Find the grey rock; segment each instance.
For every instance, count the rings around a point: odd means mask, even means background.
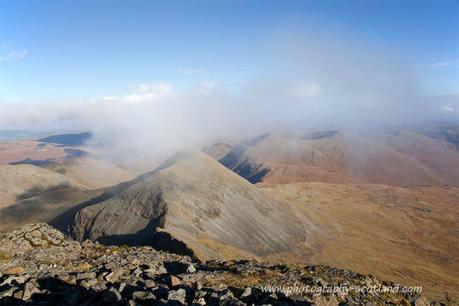
[[[134,293],[133,291],[132,298],[135,300],[144,300],[155,299],[155,297],[153,293],[146,291],[135,291]]]
[[[195,292],[195,297],[198,298],[205,297],[207,294],[207,292],[202,290],[199,290]]]
[[[244,291],[241,295],[242,298],[250,296],[252,293],[252,288],[250,287],[246,287],[244,290]]]
[[[153,280],[149,279],[144,281],[143,280],[144,287],[147,288],[152,288],[156,287],[156,283]]]
[[[17,299],[22,299],[24,292],[23,290],[18,290],[17,292],[16,290],[13,294],[13,297]]]
[[[176,301],[182,304],[185,304],[186,295],[186,291],[182,288],[181,288],[177,290],[173,290],[169,291],[168,296],[168,300],[172,301]]]
[[[27,224],[16,230],[5,234],[1,237],[0,250],[1,251],[13,257],[27,255],[34,259],[38,262],[43,261],[52,262],[56,262],[63,258],[77,258],[81,249],[80,244],[75,241],[70,240],[66,240],[63,234],[49,225],[42,223],[35,224]]]
[[[96,274],[95,272],[87,272],[85,273],[81,273],[77,274],[77,275],[76,279],[78,280],[91,279],[95,279],[97,275]]]
[[[137,276],[143,273],[143,271],[139,268],[137,268],[131,273]]]
[[[187,269],[186,271],[189,273],[194,273],[196,272],[196,268],[192,265],[194,264],[190,264]]]
[[[304,304],[335,305],[344,299],[348,305],[382,305],[404,300],[415,306],[423,306],[440,305],[423,297],[419,294],[395,294],[389,298],[377,293],[368,294],[358,293],[341,296],[337,300],[328,294],[303,294],[296,296],[287,296],[281,293],[262,292],[261,288],[249,287],[250,282],[246,283],[244,275],[249,275],[260,281],[269,281],[265,275],[281,272],[283,277],[278,280],[280,286],[296,283],[310,282],[316,284],[335,286],[342,284],[354,285],[382,283],[373,277],[322,265],[314,265],[292,268],[288,266],[252,261],[230,261],[216,260],[205,263],[199,263],[199,271],[193,271],[198,264],[188,257],[141,247],[128,247],[116,248],[94,244],[93,248],[88,247],[79,253],[78,248],[51,249],[58,243],[59,248],[68,244],[58,237],[50,241],[46,247],[37,246],[27,253],[19,253],[8,262],[0,262],[0,300],[13,297],[21,304],[44,304],[48,303],[69,304],[118,304],[122,303],[137,304],[152,304],[156,303],[173,304],[215,305],[274,304],[285,305],[289,303]],[[28,236],[34,244],[39,244],[44,232],[48,231],[47,226],[40,225],[41,234],[33,233]],[[22,272],[13,274],[3,272],[12,267],[22,267]],[[91,290],[76,289],[75,283]],[[0,249],[5,236],[0,235]],[[9,237],[14,241],[18,241],[18,237]],[[37,231],[32,225],[28,230]],[[177,271],[171,264],[179,266]],[[24,231],[15,232],[23,235]],[[30,246],[29,239],[25,244]],[[170,271],[164,270],[165,265]],[[383,284],[390,285],[390,281]]]
[[[8,276],[1,284],[2,286],[5,285],[15,284],[16,285],[20,285],[24,283],[25,283],[26,279],[22,276],[18,276],[10,275],[12,276]]]
[[[157,274],[165,274],[167,273],[167,269],[163,266],[159,266],[157,269]]]
[[[122,282],[123,283],[120,283],[118,288],[119,292],[123,292],[123,291],[125,288],[126,287],[126,283]]]
[[[93,241],[87,239],[85,240],[81,243],[81,246],[84,248],[93,248],[95,245]]]
[[[131,306],[135,306],[139,305],[136,301],[131,299],[131,300],[128,301],[128,305]]]
[[[80,284],[85,287],[88,288],[92,287],[96,285],[97,285],[97,280],[95,279],[86,279],[82,280]]]
[[[96,290],[94,291],[100,292],[106,290],[107,288],[106,284],[103,282],[97,282],[96,284],[91,286],[91,289]]]
[[[147,273],[144,273],[144,278],[154,279],[157,275],[157,274],[149,272],[145,272]]]
[[[122,268],[116,268],[116,269],[112,271],[105,276],[105,280],[111,283],[118,281],[118,280],[123,273],[124,272]]]
[[[0,292],[0,296],[3,297],[12,297],[14,293],[15,292],[19,290],[19,288],[14,286],[9,288],[4,291]]]
[[[22,299],[26,301],[30,299],[34,293],[40,293],[40,291],[33,282],[27,282],[24,287],[24,292],[22,298]]]
[[[206,302],[204,298],[202,297],[199,298],[194,300],[193,303],[193,304],[200,305],[206,305]]]

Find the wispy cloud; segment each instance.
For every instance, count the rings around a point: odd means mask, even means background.
[[[205,94],[210,94],[215,88],[218,84],[216,81],[210,80],[208,81],[204,81],[200,83],[198,89],[200,93]]]
[[[452,113],[456,111],[455,110],[454,107],[448,106],[444,106],[442,109],[443,111]]]
[[[203,74],[207,71],[206,70],[198,68],[183,68],[182,71],[183,74],[186,75],[198,75]]]
[[[183,147],[194,145],[200,147],[221,139],[234,139],[250,137],[267,130],[280,127],[363,126],[406,124],[413,121],[449,118],[456,115],[459,109],[459,95],[431,96],[424,93],[411,66],[379,48],[373,48],[365,42],[356,41],[349,45],[349,39],[315,34],[280,39],[271,53],[266,70],[230,85],[225,80],[199,77],[193,85],[184,88],[168,82],[146,82],[129,88],[122,94],[109,92],[101,100],[47,103],[43,101],[32,104],[9,105],[0,102],[0,128],[46,130],[69,128],[90,130],[105,143],[113,145],[113,152],[126,153],[148,162],[157,155],[165,157]]]
[[[459,59],[455,59],[455,60],[444,61],[440,61],[436,62],[429,66],[433,69],[440,68],[459,68]]]
[[[157,82],[151,82],[149,83],[143,83],[135,86],[129,89],[127,93],[123,96],[119,98],[119,100],[131,103],[141,103],[155,101],[159,99],[163,98],[171,94],[172,94],[172,84],[165,82],[155,83]]]
[[[4,43],[0,43],[0,62],[4,62],[11,61],[19,60],[23,58],[28,54],[28,50],[24,48],[22,49],[16,49],[8,42],[2,42]]]

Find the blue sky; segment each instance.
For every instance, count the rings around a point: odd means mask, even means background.
[[[273,44],[273,38],[293,30],[298,33],[311,33],[311,28],[334,33],[351,33],[365,43],[380,45],[386,50],[408,60],[413,66],[425,90],[434,93],[458,93],[459,71],[459,1],[383,1],[379,2],[309,1],[0,1],[0,102],[44,101],[68,98],[95,99],[105,96],[120,95],[129,88],[147,82],[168,82],[179,88],[186,88],[198,82],[240,82],[263,70],[269,58],[265,49]]]

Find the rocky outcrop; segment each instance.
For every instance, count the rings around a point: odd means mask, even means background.
[[[78,253],[81,249],[80,244],[75,241],[66,239],[62,233],[46,224],[42,223],[26,225],[14,231],[0,235],[0,252],[6,256],[10,257],[23,256],[29,257],[27,258],[44,260],[45,257],[52,256],[59,256],[60,253],[65,254],[72,257],[73,259],[78,258]],[[56,258],[52,257],[50,261],[55,261]]]
[[[191,151],[178,154],[154,171],[143,175],[130,182],[119,186],[111,197],[82,209],[76,216],[71,235],[81,241],[85,239],[98,240],[106,244],[139,244],[156,245],[161,240],[166,238],[184,244],[200,259],[219,258],[248,258],[263,257],[296,250],[302,257],[317,246],[315,240],[318,230],[308,218],[299,215],[285,202],[254,186],[200,151]],[[177,243],[168,243],[173,246],[177,248]]]
[[[150,247],[104,246],[96,242],[86,241],[81,244],[64,238],[60,233],[47,225],[37,224],[28,226],[0,237],[0,243],[3,247],[0,262],[0,304],[101,305],[258,305],[262,304],[281,305],[338,305],[338,303],[349,305],[430,305],[429,301],[418,293],[370,292],[351,290],[334,291],[329,288],[344,288],[396,286],[396,284],[381,281],[369,275],[365,275],[321,265],[278,265],[253,261],[213,261],[202,263],[194,261],[188,256],[182,256],[156,250]],[[31,257],[31,252],[37,252],[47,256]],[[17,241],[20,247],[16,248],[13,243]]]

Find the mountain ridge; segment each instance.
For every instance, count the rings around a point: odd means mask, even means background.
[[[168,160],[154,171],[145,174],[125,184],[120,184],[113,197],[82,209],[76,216],[71,233],[77,240],[92,239],[102,239],[108,243],[113,243],[117,240],[132,239],[154,239],[151,235],[160,232],[166,232],[174,238],[184,242],[202,258],[221,257],[225,257],[224,251],[220,253],[219,248],[205,247],[201,240],[229,245],[233,251],[242,250],[242,255],[252,254],[256,256],[264,256],[285,251],[291,252],[299,244],[303,250],[315,248],[314,241],[318,231],[313,222],[305,217],[298,218],[288,204],[264,192],[229,170],[210,157],[199,151],[194,150],[180,153]]]
[[[459,152],[449,143],[406,130],[395,131],[390,130],[361,132],[330,130],[296,130],[294,131],[277,131],[244,141],[232,147],[231,151],[218,160],[224,165],[253,183],[268,184],[277,184],[297,182],[360,183],[374,183],[398,186],[439,185],[459,185]]]

